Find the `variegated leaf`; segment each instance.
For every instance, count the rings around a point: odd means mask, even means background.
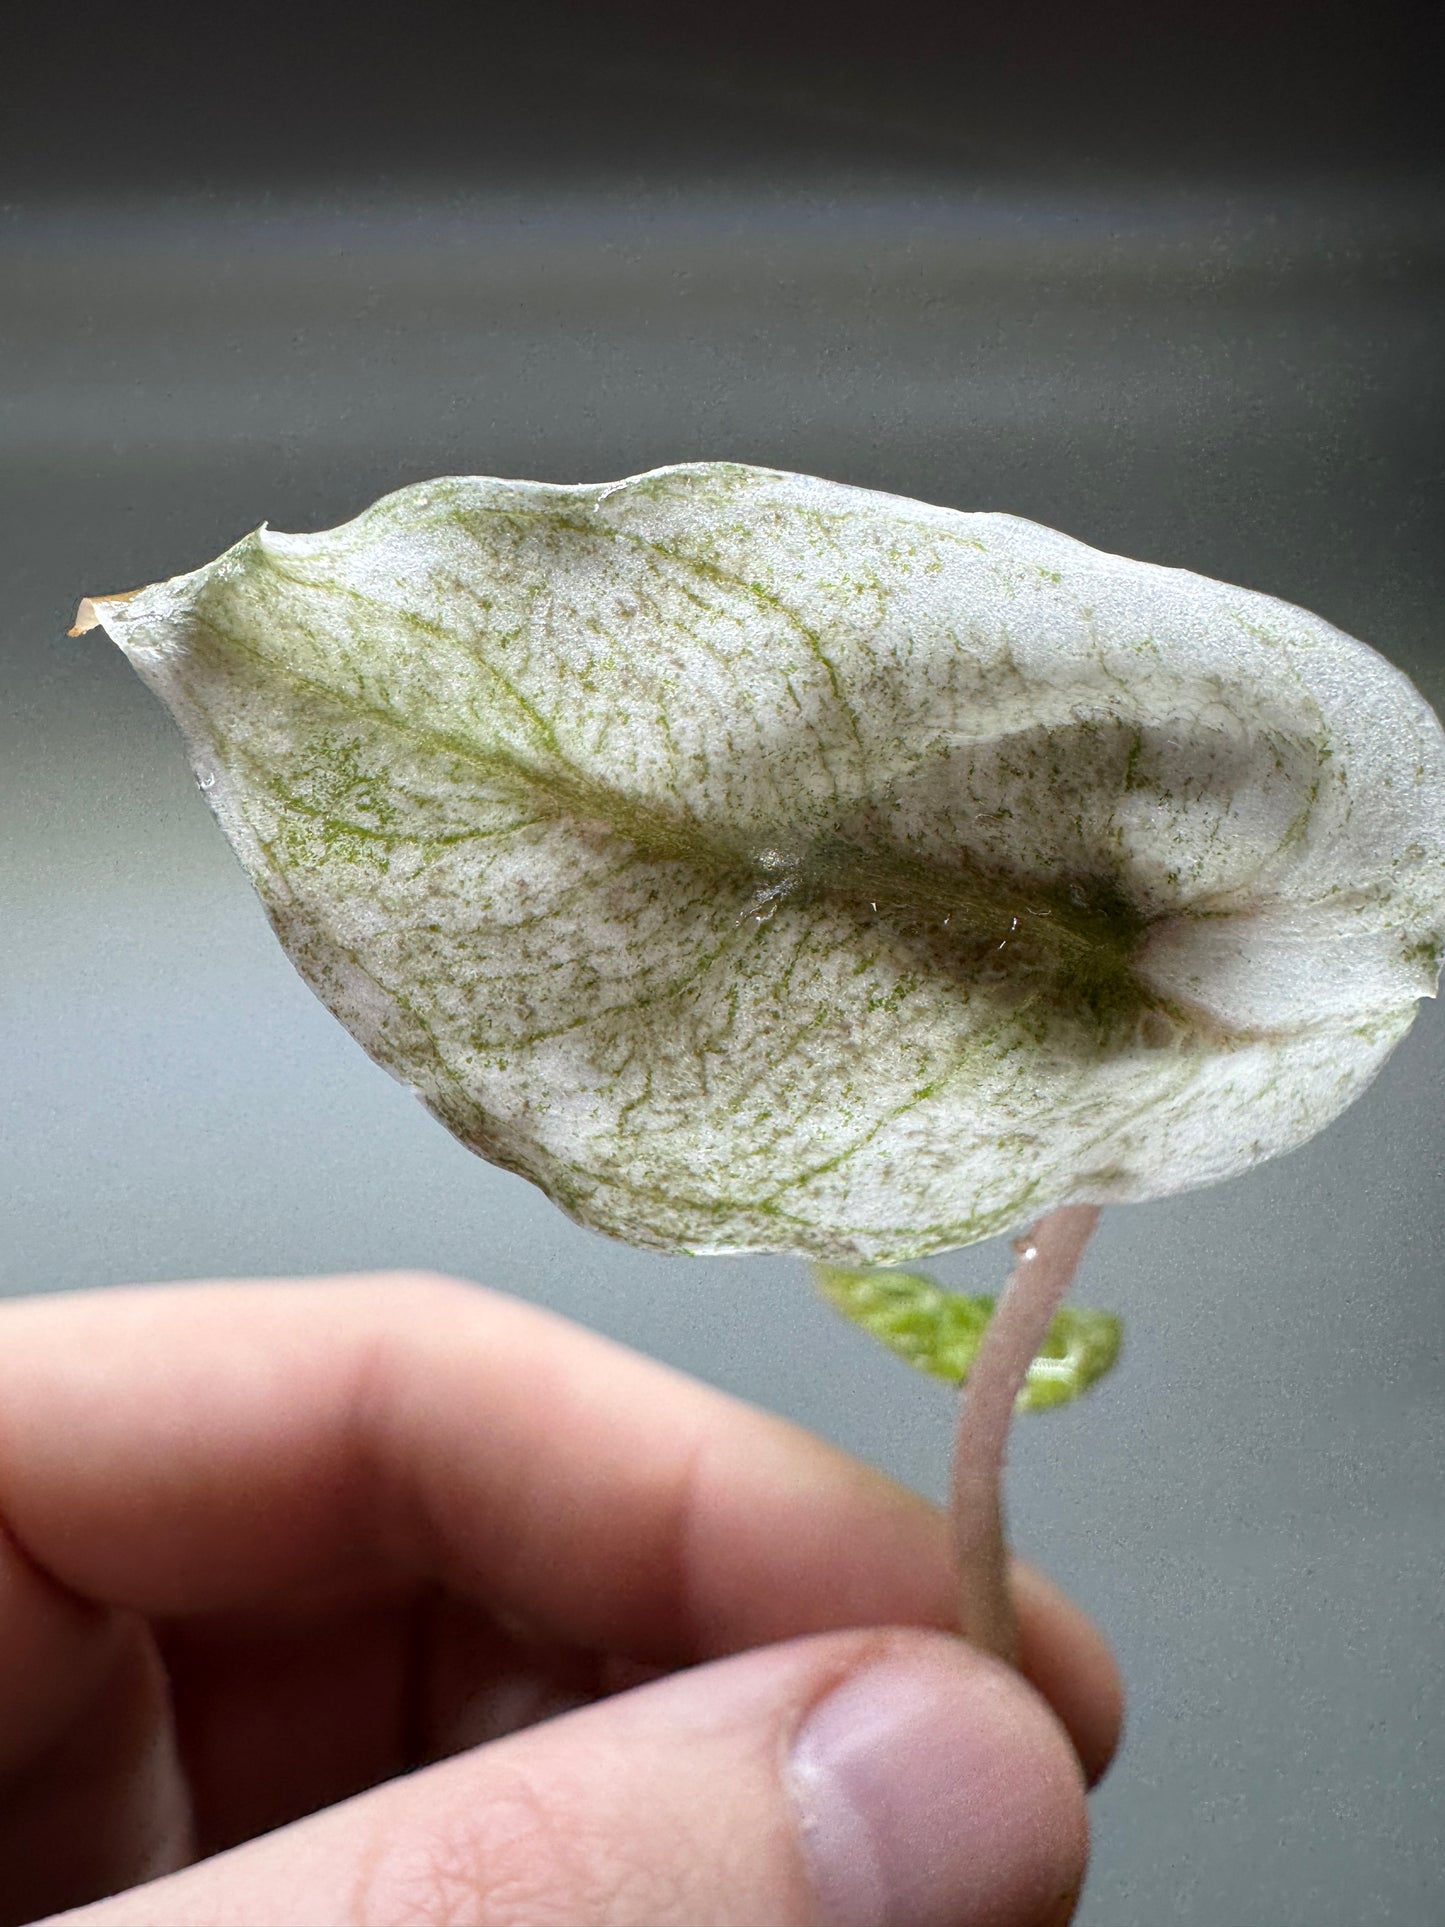
[[[789,1250],[841,1263],[896,1261],[1008,1231],[1057,1202],[1145,1198],[1226,1177],[1308,1138],[1363,1089],[1436,982],[1445,920],[1445,739],[1418,693],[1380,657],[1302,610],[1191,574],[1118,559],[1011,516],[961,513],[771,470],[701,464],[596,487],[450,479],[401,490],[340,529],[305,537],[259,530],[207,568],[82,610],[105,626],[182,724],[203,786],[297,967],[340,1019],[472,1149],[534,1180],[581,1222],[641,1244],[696,1251]]]

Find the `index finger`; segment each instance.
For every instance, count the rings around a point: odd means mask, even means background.
[[[954,1579],[946,1526],[933,1507],[803,1431],[531,1306],[453,1281],[406,1275],[291,1283],[166,1287],[14,1302],[0,1308],[0,1516],[32,1560],[74,1594],[159,1616],[250,1608],[300,1596],[352,1593],[409,1578],[439,1582],[555,1638],[657,1664],[688,1663],[811,1632],[887,1623],[950,1628]],[[1025,1580],[1020,1597],[1026,1668],[1055,1678],[1100,1676],[1103,1642],[1057,1594]]]

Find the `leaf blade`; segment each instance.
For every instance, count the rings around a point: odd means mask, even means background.
[[[211,566],[97,612],[172,709],[214,781],[207,793],[301,973],[364,1044],[475,1150],[532,1178],[584,1223],[664,1249],[786,1249],[835,1260],[897,1261],[1012,1229],[1054,1202],[1154,1195],[1229,1174],[1308,1137],[1365,1086],[1432,985],[1445,918],[1445,756],[1438,724],[1396,671],[1311,616],[1225,586],[1110,558],[1008,517],[968,516],[770,472],[703,464],[596,489],[453,479],[405,491],[322,537],[258,532]]]

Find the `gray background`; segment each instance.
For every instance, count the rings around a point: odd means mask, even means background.
[[[663,1260],[574,1228],[523,1183],[474,1161],[354,1047],[289,970],[200,799],[172,729],[103,638],[63,639],[76,600],[194,567],[264,518],[285,530],[330,526],[397,484],[443,471],[602,481],[668,460],[725,457],[792,467],[955,505],[1014,510],[1112,550],[1198,569],[1299,601],[1380,646],[1442,704],[1441,171],[1424,133],[1424,48],[1390,11],[1285,10],[1271,27],[1143,28],[1110,14],[1091,39],[988,28],[968,47],[886,32],[844,49],[743,15],[714,41],[628,7],[607,18],[558,6],[458,46],[422,23],[376,37],[354,12],[319,41],[252,20],[244,39],[199,49],[163,29],[30,39],[11,61],[0,248],[0,1292],[45,1292],[148,1279],[418,1265],[450,1269],[541,1301],[815,1427],[927,1493],[943,1490],[951,1403],[812,1302],[800,1268],[784,1260]],[[1127,1315],[1128,1356],[1089,1403],[1018,1429],[1010,1488],[1017,1539],[1097,1614],[1116,1642],[1132,1692],[1127,1748],[1096,1803],[1097,1862],[1081,1918],[1092,1927],[1364,1927],[1445,1919],[1438,1790],[1445,1763],[1442,1675],[1441,1022],[1430,1009],[1369,1096],[1310,1148],[1214,1192],[1108,1213],[1079,1295]],[[949,1281],[990,1289],[1008,1254],[991,1245],[940,1262]]]

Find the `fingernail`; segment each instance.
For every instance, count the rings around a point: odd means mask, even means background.
[[[789,1765],[820,1927],[999,1927],[1067,1920],[1082,1877],[1086,1837],[1082,1791],[1071,1750],[1044,1709],[1021,1682],[961,1649],[875,1663],[844,1681],[812,1709],[797,1734]]]

